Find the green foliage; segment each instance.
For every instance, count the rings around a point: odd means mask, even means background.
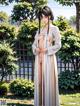
[[[37,9],[40,7],[42,7],[47,4],[48,0],[35,0],[37,1],[33,4],[35,4],[34,7],[35,5]]]
[[[15,55],[15,50],[14,52],[11,46],[9,46],[11,45],[5,42],[1,42],[0,45],[0,70],[1,68],[0,73],[0,77],[1,79],[0,80],[3,81],[3,78],[8,75],[11,75],[18,67],[15,62],[17,61],[17,59]]]
[[[74,3],[76,7],[76,14],[77,12],[76,17],[76,29],[79,34],[80,30],[80,22],[79,24],[80,20],[80,17],[79,19],[80,13],[80,8],[79,10],[80,5],[80,1],[78,0],[54,0],[56,1],[63,5],[64,7],[64,5],[69,6],[73,5]]]
[[[21,26],[19,32],[17,36],[19,41],[22,43],[20,44],[24,44],[27,49],[28,53],[27,51],[28,55],[31,55],[32,48],[31,44],[32,46],[33,39],[36,31],[38,27],[38,25],[36,21],[31,21],[33,22],[29,21],[24,21]]]
[[[9,84],[4,82],[1,82],[0,85],[0,96],[2,96],[7,95],[7,94],[9,90]]]
[[[0,4],[5,4],[6,6],[9,2],[5,0],[0,0]]]
[[[4,77],[5,77],[12,74],[12,72],[14,72],[17,68],[17,66],[15,62],[17,61],[16,54],[14,50],[14,42],[16,38],[15,30],[15,26],[14,28],[13,26],[8,24],[9,23],[0,23],[0,70],[1,68],[0,73],[0,80],[3,81]]]
[[[61,16],[59,16],[58,15],[57,20],[53,21],[53,24],[59,27],[60,31],[64,31],[70,27],[68,23],[68,21],[65,17]]]
[[[60,90],[80,90],[80,70],[78,71],[71,71],[67,70],[62,72],[59,74],[59,86]]]
[[[79,69],[79,58],[78,58],[80,55],[80,34],[77,34],[73,29],[69,29],[65,31],[61,34],[63,34],[61,40],[62,38],[62,47],[59,52],[59,55],[62,60],[66,63],[68,62],[72,62],[72,63],[74,67],[75,68]]]
[[[56,1],[63,5],[68,5],[66,6],[70,5],[68,6],[74,5],[72,4],[76,1],[72,0],[54,0]]]
[[[12,19],[16,21],[21,21],[26,19],[30,19],[30,17],[32,9],[31,3],[23,2],[21,3],[19,3],[14,6],[13,10]]]
[[[16,21],[21,21],[27,19],[31,21],[36,19],[37,15],[37,10],[38,12],[39,7],[41,7],[48,2],[46,1],[48,0],[36,0],[36,2],[33,1],[31,2],[24,0],[25,1],[22,0],[20,1],[19,2],[19,3],[14,6],[12,15],[12,19]],[[21,1],[22,1],[22,2],[21,3]]]
[[[32,81],[29,81],[25,79],[15,79],[17,80],[13,80],[10,84],[10,90],[14,95],[19,96],[30,98],[32,98],[34,95],[34,85]]]
[[[5,12],[1,11],[0,14],[0,22],[8,22],[8,16]]]
[[[33,0],[26,0],[28,1],[24,0],[0,0],[0,4],[3,4],[8,5],[10,3],[15,2],[19,3],[17,2],[28,2],[33,4],[38,3],[36,4],[40,3],[38,4],[44,4],[48,1],[46,0],[36,0],[36,2]]]
[[[16,38],[15,31],[15,27],[11,25],[10,25],[7,23],[0,23],[0,41],[6,40],[7,41],[10,43],[14,41]]]

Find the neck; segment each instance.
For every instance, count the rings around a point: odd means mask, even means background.
[[[41,29],[48,28],[48,23],[44,24],[41,26],[43,28]]]
[[[47,27],[48,29],[48,22],[46,23],[41,25],[41,28],[43,28]],[[52,24],[50,20],[49,21],[49,25]]]

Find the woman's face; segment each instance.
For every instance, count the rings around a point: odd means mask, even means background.
[[[43,24],[47,24],[48,22],[48,16],[46,16],[42,14],[42,16],[41,20]]]

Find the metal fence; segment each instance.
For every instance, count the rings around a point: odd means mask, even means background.
[[[22,78],[34,81],[34,56],[28,56],[27,54],[27,50],[25,46],[20,44],[19,41],[16,45],[16,49],[18,57],[19,58],[17,63],[19,67],[19,68],[13,75],[9,76],[6,77],[6,81],[8,81],[18,78]],[[59,74],[61,71],[68,70],[74,70],[74,68],[72,64],[73,63],[70,63],[64,64],[58,56],[57,58],[58,72]]]

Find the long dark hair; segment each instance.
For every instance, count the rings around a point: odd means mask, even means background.
[[[48,26],[47,35],[49,32],[49,20],[52,20],[53,22],[54,18],[51,8],[50,10],[50,7],[46,6],[42,7],[44,8],[39,8],[38,14],[39,26],[39,32],[40,34],[41,25],[41,21],[42,15],[44,15],[48,17]],[[49,17],[50,17],[50,18],[49,19]]]

